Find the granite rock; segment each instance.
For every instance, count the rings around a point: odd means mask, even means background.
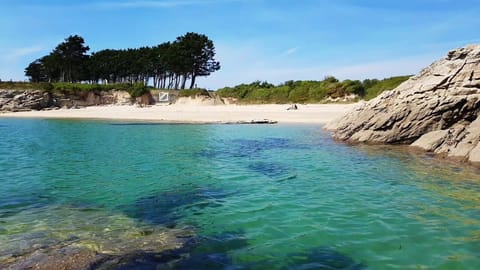
[[[334,130],[334,138],[343,141],[388,144],[410,144],[415,147],[419,148],[462,161],[480,162],[480,119],[477,119],[480,108],[480,45],[471,45],[466,47],[450,51],[445,58],[440,59],[391,91],[386,91],[374,99],[365,103],[339,120],[327,125],[327,129]]]
[[[144,105],[149,105],[154,103],[154,102],[150,95],[146,94],[137,100],[132,99],[127,91],[92,91],[88,92],[80,91],[51,92],[39,90],[0,90],[0,112],[5,111],[15,112],[22,111],[39,110],[55,108],[75,108],[91,106],[108,105],[127,105],[135,103],[135,102]]]

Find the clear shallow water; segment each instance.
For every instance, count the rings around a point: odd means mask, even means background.
[[[255,126],[215,125],[132,125],[114,122],[42,120],[15,120],[1,119],[0,124],[0,260],[39,246],[74,240],[101,252],[114,252],[128,247],[124,244],[137,235],[165,228],[186,229],[195,231],[194,241],[185,252],[189,255],[168,267],[185,269],[480,269],[480,176],[477,170],[441,162],[426,156],[413,155],[399,149],[383,147],[349,146],[335,143],[320,127],[295,125]]]

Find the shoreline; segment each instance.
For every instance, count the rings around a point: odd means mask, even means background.
[[[299,110],[287,110],[289,104],[247,105],[205,105],[189,104],[155,105],[144,107],[140,107],[133,105],[117,105],[93,106],[77,109],[66,109],[0,113],[0,118],[25,118],[58,119],[112,120],[142,122],[184,124],[235,124],[243,121],[247,122],[251,121],[267,119],[271,121],[276,121],[280,124],[286,123],[291,124],[326,124],[342,116],[357,107],[359,103],[354,103],[350,104],[313,104],[297,105]]]

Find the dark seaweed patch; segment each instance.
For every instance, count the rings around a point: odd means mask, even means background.
[[[107,256],[93,266],[92,269],[104,269],[129,270],[134,269],[138,270],[157,269],[193,269],[203,270],[216,269],[247,269],[239,265],[235,265],[227,252],[234,249],[240,249],[248,246],[246,241],[241,233],[224,233],[215,236],[207,237],[201,237],[192,239],[179,249],[166,251],[157,253],[153,252],[140,252],[134,251],[129,254],[125,254],[121,256]]]
[[[290,264],[290,268],[289,266],[288,269],[340,269],[359,270],[368,269],[364,264],[356,262],[354,259],[331,248],[325,247],[320,247],[309,251],[305,254],[306,253],[294,253],[289,255],[290,258],[294,258]],[[294,259],[296,258],[302,258],[300,259]]]
[[[291,139],[279,138],[266,138],[262,140],[238,139],[227,141],[219,141],[216,149],[206,149],[198,153],[199,156],[211,159],[212,158],[228,158],[233,157],[237,158],[258,156],[260,154],[265,151],[280,149],[304,149],[307,147],[300,144],[294,143]]]
[[[240,139],[234,140],[231,142],[234,147],[235,151],[233,153],[234,156],[239,157],[251,156],[261,152],[270,150],[279,149],[298,149],[300,146],[293,143],[292,140],[283,138],[266,138],[262,140],[256,140]]]
[[[129,216],[140,220],[154,224],[163,225],[170,227],[176,226],[175,225],[176,220],[182,217],[185,212],[190,212],[193,214],[202,214],[204,209],[208,207],[219,207],[224,202],[224,198],[228,196],[224,191],[220,190],[204,188],[197,188],[189,191],[180,191],[160,192],[160,193],[138,199],[133,205],[122,207]]]
[[[171,269],[197,269],[201,270],[214,269],[247,269],[240,265],[235,265],[228,253],[234,250],[245,248],[245,247],[249,246],[243,232],[225,232],[217,235],[206,237],[200,237],[196,239],[196,243],[192,248],[187,259],[178,261]]]
[[[48,197],[42,196],[37,196],[33,195],[30,197],[4,198],[0,199],[0,218],[8,217],[16,214],[22,211],[44,207],[51,203]]]
[[[193,240],[180,249],[158,253],[134,253],[118,258],[110,259],[107,263],[103,263],[100,268],[105,269],[168,269],[172,270],[183,269],[209,270],[224,269],[317,269],[334,270],[338,269],[361,270],[368,269],[365,265],[357,262],[352,258],[331,248],[325,247],[310,250],[304,253],[293,253],[285,254],[283,258],[278,258],[275,260],[263,260],[247,263],[235,263],[229,255],[232,250],[236,250],[248,248],[248,243],[243,233],[223,233],[215,236],[199,238]],[[289,258],[289,263],[282,265],[278,264],[278,260],[283,260]]]
[[[257,172],[272,178],[283,176],[289,173],[289,168],[279,163],[261,162],[256,162],[249,165],[248,164],[248,169],[253,170],[251,171]]]

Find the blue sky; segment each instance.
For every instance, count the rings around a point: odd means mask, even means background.
[[[48,53],[69,35],[80,34],[93,51],[109,48],[124,48],[156,45],[166,41],[171,41],[187,32],[195,32],[205,34],[213,40],[217,50],[217,57],[223,68],[209,77],[200,79],[197,86],[213,89],[260,80],[278,83],[293,79],[321,80],[329,74],[342,79],[350,78],[354,79],[377,78],[416,73],[452,49],[472,43],[480,43],[480,0],[393,0],[389,1],[359,0],[158,0],[143,1],[125,0],[22,0],[0,0],[0,80],[24,80],[24,69],[30,62]]]

